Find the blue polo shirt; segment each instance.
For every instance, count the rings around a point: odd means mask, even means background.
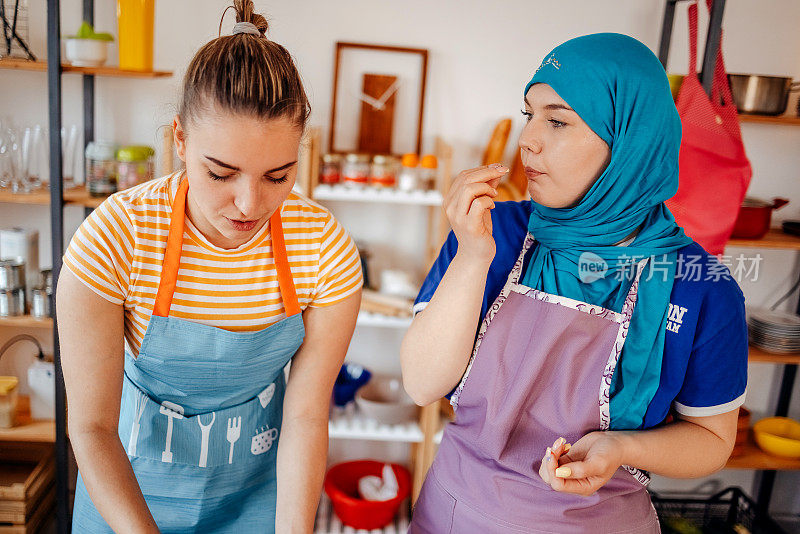
[[[743,293],[727,268],[695,242],[678,250],[676,279],[671,293],[660,384],[647,410],[642,428],[649,428],[664,422],[671,408],[683,415],[700,417],[722,414],[738,408],[744,403],[747,377],[748,345],[746,320]],[[492,211],[493,233],[496,244],[496,255],[489,269],[481,312],[482,317],[500,293],[521,251],[531,210],[530,201],[516,202],[498,202]],[[451,231],[423,284],[414,306],[415,313],[421,311],[431,299],[457,250],[457,240]]]

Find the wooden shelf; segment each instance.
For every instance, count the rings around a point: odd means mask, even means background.
[[[759,348],[751,346],[749,349],[749,362],[754,363],[766,363],[783,364],[796,365],[800,364],[800,353],[780,354],[771,353]]]
[[[31,328],[53,329],[53,319],[48,317],[48,318],[39,319],[29,315],[22,315],[24,316],[6,317],[0,317],[0,327]]]
[[[50,205],[50,191],[44,187],[30,193],[16,193],[6,190],[0,190],[0,203],[12,203],[34,205]],[[85,187],[81,186],[64,191],[64,201],[65,205],[75,205],[94,208],[98,207],[107,197],[93,197],[89,195]]]
[[[800,470],[800,460],[786,458],[770,455],[764,452],[753,442],[752,431],[742,453],[729,459],[726,465],[727,469],[768,470]]]
[[[740,122],[749,123],[775,124],[784,125],[800,126],[800,117],[788,115],[776,116],[750,115],[744,114],[740,114],[739,117]]]
[[[796,250],[800,250],[800,236],[796,236],[784,233],[780,228],[771,228],[767,234],[761,239],[756,240],[740,239],[730,239],[727,246],[732,247],[758,248],[773,249]]]
[[[97,67],[77,67],[67,63],[62,63],[61,68],[63,73],[71,73],[109,77],[144,78],[146,79],[170,77],[174,74],[170,71],[137,71],[123,70],[116,67],[103,66]],[[0,69],[20,70],[42,72],[47,71],[47,62],[41,61],[29,61],[24,59],[10,58],[0,60]]]
[[[0,429],[0,442],[6,442],[55,443],[55,420],[32,420],[30,414],[30,406],[29,397],[24,395],[19,395],[18,406],[17,425],[9,429]]]
[[[370,187],[356,188],[343,185],[327,185],[323,184],[315,187],[313,191],[312,200],[323,200],[369,202],[379,202],[397,204],[406,204],[428,206],[440,206],[442,202],[442,194],[438,191],[424,191],[420,190],[407,192],[391,188],[378,188]]]

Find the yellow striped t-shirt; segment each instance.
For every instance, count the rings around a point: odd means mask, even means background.
[[[126,349],[137,356],[154,307],[170,222],[171,206],[183,173],[179,172],[112,195],[83,222],[72,239],[64,257],[64,265],[92,290],[110,302],[123,305]],[[186,217],[180,264],[170,316],[210,325],[232,331],[253,331],[262,329],[281,320],[285,315],[272,254],[270,230],[268,223],[248,242],[234,249],[222,249],[211,244]],[[357,249],[352,239],[327,209],[292,191],[281,208],[287,254],[300,307],[322,307],[337,303],[356,292],[362,285],[361,265]]]

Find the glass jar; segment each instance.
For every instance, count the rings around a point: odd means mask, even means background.
[[[148,146],[127,146],[119,149],[116,154],[118,179],[118,190],[123,190],[148,181],[155,177],[155,153],[154,149]]]
[[[339,183],[341,180],[341,170],[342,156],[339,154],[324,154],[322,157],[322,164],[320,168],[319,183],[330,185]]]
[[[367,184],[370,171],[370,156],[365,154],[347,154],[342,168],[342,179],[345,184],[352,187],[363,187]]]
[[[117,177],[115,153],[115,147],[111,142],[98,141],[88,143],[85,151],[86,171],[86,186],[90,196],[97,197],[103,197],[117,192]]]
[[[396,183],[395,172],[397,161],[395,157],[381,155],[377,155],[373,157],[369,182],[372,186],[384,188],[390,188],[394,187]]]
[[[424,190],[432,190],[436,189],[437,183],[437,170],[438,164],[436,156],[429,154],[422,157],[420,165],[421,169],[419,174],[420,188]]]
[[[416,153],[408,153],[403,155],[401,162],[401,168],[397,180],[399,190],[408,192],[416,190],[419,186],[418,181],[418,171],[417,167],[419,159]]]

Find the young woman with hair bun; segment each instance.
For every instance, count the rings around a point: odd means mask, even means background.
[[[69,405],[68,428],[79,470],[72,521],[74,532],[250,533],[311,532],[326,465],[329,395],[356,324],[362,281],[359,257],[353,241],[327,210],[292,190],[297,172],[299,146],[310,108],[297,68],[286,48],[266,38],[267,20],[254,12],[252,0],[236,0],[234,34],[216,38],[199,49],[185,73],[182,98],[172,127],[183,170],[113,195],[85,220],[69,244],[57,289],[60,349]],[[287,380],[283,371],[291,360],[291,371]]]

